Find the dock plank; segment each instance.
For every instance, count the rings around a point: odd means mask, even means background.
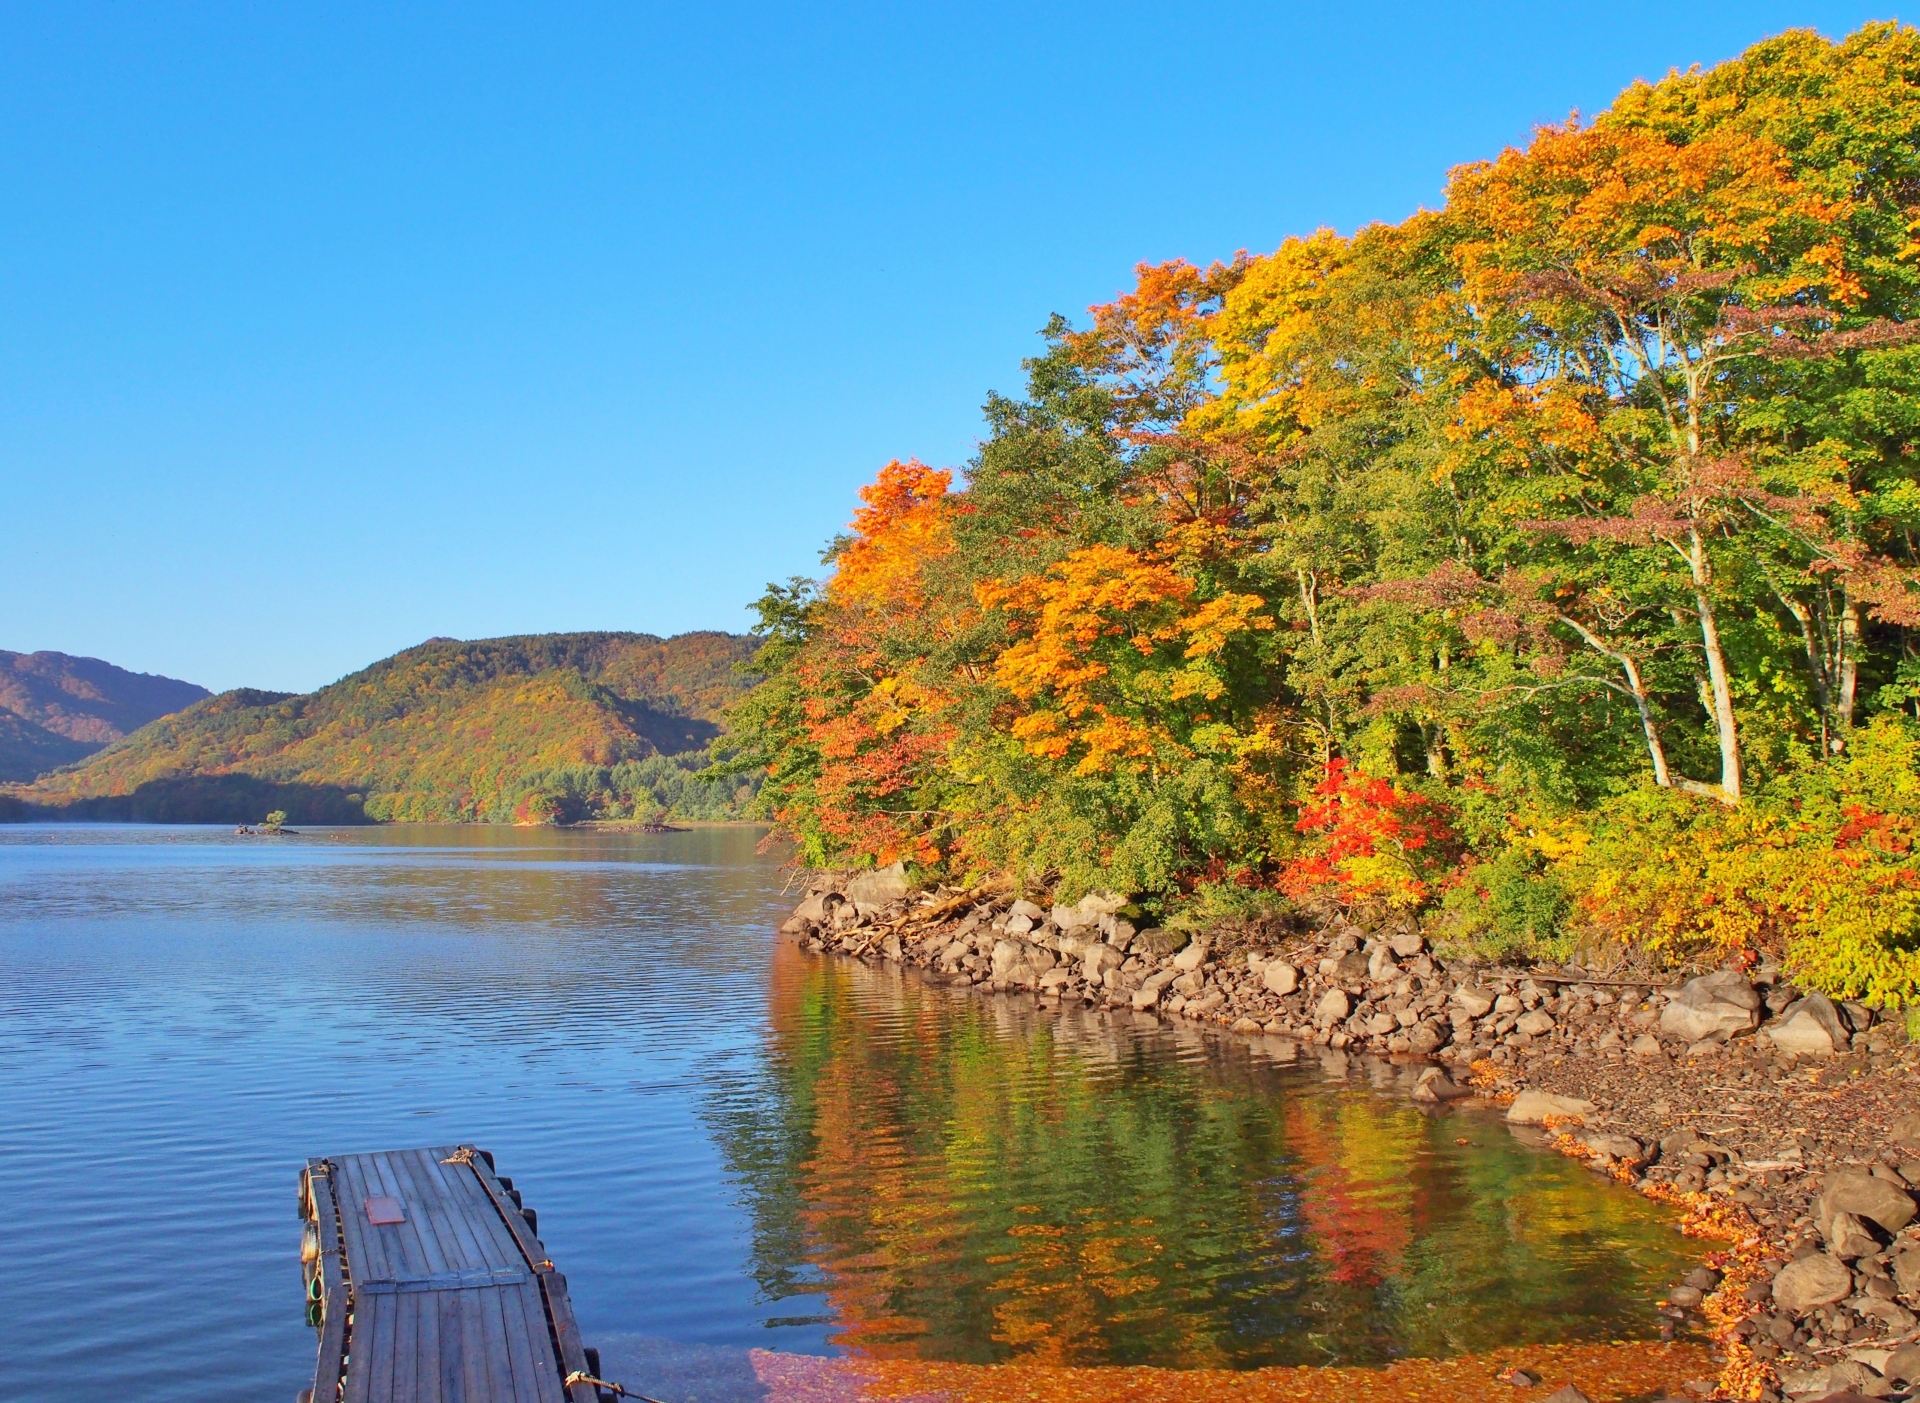
[[[326,1299],[314,1380],[317,1403],[595,1403],[591,1386],[565,1384],[566,1373],[585,1367],[565,1282],[485,1161],[467,1146],[347,1155],[309,1162],[301,1206],[321,1231],[321,1286]],[[403,1204],[402,1223],[370,1223],[364,1202],[383,1195]]]

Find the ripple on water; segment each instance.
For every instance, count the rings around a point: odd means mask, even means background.
[[[1057,1017],[774,945],[784,877],[744,830],[661,836],[362,829],[267,843],[200,829],[0,828],[0,1194],[20,1209],[0,1217],[0,1320],[35,1349],[0,1351],[0,1397],[54,1397],[76,1377],[140,1378],[142,1398],[198,1400],[292,1394],[311,1365],[312,1337],[300,1322],[294,1172],[308,1153],[472,1140],[489,1146],[529,1196],[592,1339],[667,1341],[707,1362],[712,1393],[754,1348],[961,1364],[1255,1366],[1472,1352],[1499,1341],[1634,1338],[1685,1249],[1653,1208],[1471,1115],[1428,1116],[1351,1066],[1100,1015]]]

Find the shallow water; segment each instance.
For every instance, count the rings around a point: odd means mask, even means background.
[[[771,932],[787,908],[780,873],[743,829],[648,835],[419,827],[322,831],[272,841],[201,828],[0,827],[0,1190],[1,1398],[69,1396],[78,1379],[134,1381],[126,1395],[163,1401],[290,1397],[310,1374],[314,1338],[302,1323],[293,1182],[306,1155],[471,1140],[489,1148],[539,1211],[543,1239],[568,1276],[583,1330],[673,1399],[760,1397],[745,1349],[929,1359],[1238,1368],[1460,1353],[1527,1341],[1642,1338],[1654,1324],[1650,1300],[1691,1255],[1658,1209],[1556,1156],[1524,1146],[1484,1113],[1418,1111],[1388,1068],[1211,1037],[1130,1017],[1062,1016],[792,949]]]

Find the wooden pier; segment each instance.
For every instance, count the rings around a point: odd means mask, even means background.
[[[497,1176],[489,1152],[465,1146],[346,1155],[310,1160],[299,1181],[309,1322],[319,1331],[319,1348],[313,1387],[301,1403],[598,1403],[597,1360],[581,1344],[563,1277],[545,1255],[533,1210],[524,1208],[511,1180]]]

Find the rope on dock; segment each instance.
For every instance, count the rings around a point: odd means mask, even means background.
[[[660,1403],[660,1400],[652,1399],[646,1395],[630,1392],[617,1383],[595,1377],[584,1371],[575,1371],[566,1376],[564,1382],[565,1387],[570,1388],[576,1384],[586,1384],[613,1392],[617,1396],[639,1400],[639,1403]]]

